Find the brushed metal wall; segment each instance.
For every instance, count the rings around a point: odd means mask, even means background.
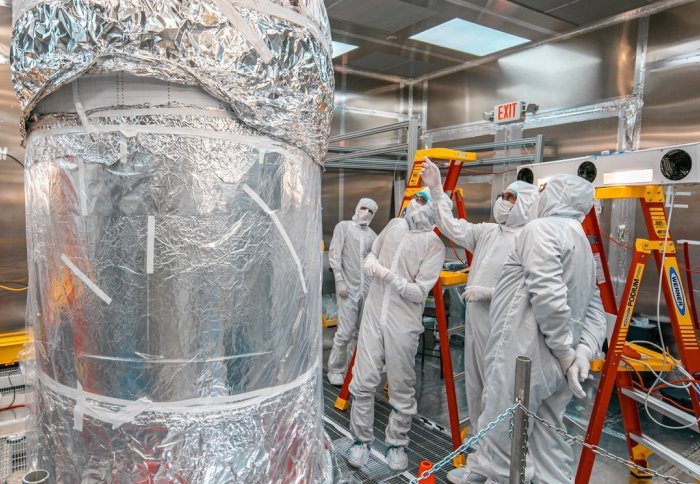
[[[691,142],[700,140],[700,39],[700,3],[695,2],[655,15],[650,20],[647,58],[648,64],[644,93],[644,106],[642,110],[642,122],[640,148],[646,148]]]
[[[329,247],[335,225],[340,221],[351,219],[360,198],[365,197],[371,198],[377,202],[380,208],[369,226],[378,234],[393,216],[392,208],[392,198],[394,174],[389,172],[374,172],[370,173],[353,170],[327,170],[322,177],[323,233],[325,248]],[[343,186],[342,197],[340,190],[341,179]],[[342,198],[342,214],[340,207]]]
[[[496,103],[519,98],[539,104],[541,110],[596,103],[608,99],[632,94],[639,21],[632,21],[553,44],[538,46],[468,70],[425,82],[412,88],[389,81],[336,73],[336,102],[332,133],[350,132],[395,122],[402,116],[412,114],[422,116],[424,129],[433,129],[482,120],[482,111],[490,111]],[[640,148],[659,146],[700,140],[700,11],[700,2],[695,2],[651,16],[649,23],[646,78],[644,84]],[[338,221],[351,217],[357,201],[361,196],[372,196],[380,205],[380,212],[371,225],[378,233],[392,216],[391,205],[394,180],[403,178],[403,173],[328,170],[322,175],[324,240],[328,247],[333,228]],[[5,210],[0,216],[0,267],[3,279],[26,277],[22,179],[20,167],[9,160],[0,163],[0,180]],[[545,160],[566,158],[617,148],[619,127],[615,118],[525,130],[523,136],[545,135]],[[489,169],[482,169],[480,175],[462,177],[459,185],[464,189],[470,220],[490,221],[491,193]],[[16,121],[17,108],[9,83],[9,68],[0,66],[2,142],[21,159]],[[700,217],[693,217],[700,200],[700,188],[690,187],[691,196],[677,203],[688,203],[691,208],[676,210],[671,229],[675,238],[700,239]],[[7,327],[21,325],[24,319],[24,295],[0,292],[0,331]],[[368,138],[346,141],[345,146],[379,146],[397,142],[397,133],[385,133]],[[655,288],[651,287],[653,276],[648,275],[643,292],[643,312],[655,311]],[[492,141],[487,135],[475,138],[455,140],[440,145],[455,146]],[[700,249],[693,248],[691,255],[695,269],[700,269]],[[605,229],[609,230],[609,204],[603,206]],[[644,237],[643,223],[637,219],[635,236]],[[695,286],[700,288],[700,280],[696,274]]]
[[[24,199],[23,176],[23,169],[19,164],[8,159],[0,162],[0,208],[0,273],[0,282],[9,287],[19,287],[9,283],[5,281],[16,281],[27,282],[27,268]],[[26,292],[12,292],[5,290],[0,290],[0,333],[16,331],[23,328],[25,319]]]
[[[539,104],[541,110],[559,107],[593,103],[603,99],[631,94],[634,77],[635,55],[637,41],[637,21],[632,21],[556,43],[543,45],[514,54],[472,69],[429,81],[427,129],[432,129],[481,120],[483,111],[492,111],[496,104],[517,99]]]
[[[23,174],[23,168],[12,157],[22,161],[24,157],[24,149],[20,146],[19,123],[18,117],[19,107],[11,85],[9,65],[0,63],[0,148],[7,148],[8,158],[0,161],[0,243],[0,281],[27,281],[27,275]],[[23,328],[25,319],[26,292],[11,292],[0,289],[0,333],[15,331]],[[0,29],[0,38],[10,38],[9,29]],[[0,9],[0,13],[8,13],[9,9]]]

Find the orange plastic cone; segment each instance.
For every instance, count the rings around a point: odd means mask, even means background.
[[[423,475],[423,473],[429,470],[433,467],[430,461],[425,460],[420,462],[418,469],[418,473],[417,474],[419,478]],[[433,473],[428,478],[420,482],[426,484],[436,484],[435,478]]]

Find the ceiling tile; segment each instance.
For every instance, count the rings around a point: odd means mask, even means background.
[[[396,55],[376,51],[357,59],[349,63],[350,66],[363,70],[382,72],[407,77],[413,77],[422,75],[444,67],[440,65],[409,59]]]
[[[328,6],[328,13],[330,17],[388,32],[395,32],[401,30],[436,14],[437,11],[421,7],[399,0],[343,0]]]

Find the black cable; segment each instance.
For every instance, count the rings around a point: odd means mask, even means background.
[[[24,168],[26,166],[22,162],[12,155],[8,153],[6,153],[6,156],[10,158],[16,162]]]
[[[21,373],[19,370],[13,370],[7,375],[9,384],[11,385],[13,391],[13,395],[11,403],[6,407],[1,409],[0,410],[1,411],[9,409],[13,406],[16,400],[16,387],[12,384],[11,379],[11,377],[14,372]]]

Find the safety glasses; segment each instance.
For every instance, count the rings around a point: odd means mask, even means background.
[[[424,205],[428,202],[427,201],[423,196],[416,194],[415,193],[412,197],[412,199],[417,201],[420,205]]]

